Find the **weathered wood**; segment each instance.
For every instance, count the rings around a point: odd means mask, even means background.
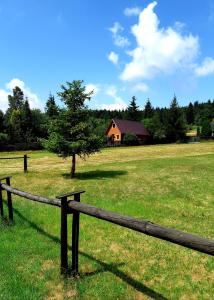
[[[73,216],[72,231],[72,266],[71,270],[74,277],[75,276],[78,274],[78,257],[79,239],[79,224],[80,214],[77,210],[73,212]],[[80,194],[75,194],[74,197],[74,201],[71,202],[80,202]]]
[[[68,240],[67,235],[67,197],[62,197],[61,200],[61,274],[66,274],[68,270],[68,249],[67,244]]]
[[[23,159],[23,156],[19,156],[21,157],[9,157],[11,158],[4,157],[0,158],[0,160],[8,160],[19,159]],[[27,158],[31,158],[29,157],[27,156]]]
[[[3,209],[3,201],[2,192],[2,188],[0,184],[0,214],[2,218],[4,214]]]
[[[27,159],[28,158],[26,154],[24,156],[24,172],[27,172],[28,168]]]
[[[8,184],[1,183],[2,188],[5,190],[22,197],[36,202],[39,202],[52,205],[55,206],[61,207],[61,201],[57,199],[50,199],[43,197],[31,194],[32,193],[25,192],[15,188],[13,188],[7,185]]]
[[[12,196],[10,191],[7,191],[7,196],[8,208],[9,218],[9,222],[13,222],[13,211],[12,200]],[[8,176],[6,179],[6,183],[9,187],[10,185],[10,179]]]
[[[106,211],[102,209],[75,201],[69,201],[68,205],[73,213],[76,211],[113,223],[145,234],[183,246],[189,248],[214,256],[214,240],[211,240],[194,235],[182,232],[178,230],[172,229],[154,224],[148,221],[135,219],[131,217],[126,216],[122,216],[118,214],[112,212]]]

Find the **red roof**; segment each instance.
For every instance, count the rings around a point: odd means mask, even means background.
[[[113,121],[121,132],[122,134],[127,133],[132,133],[138,135],[149,136],[149,134],[148,132],[142,123],[134,121],[127,120],[113,119],[112,118],[112,123]]]

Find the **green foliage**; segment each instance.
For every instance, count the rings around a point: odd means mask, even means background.
[[[131,133],[128,133],[124,134],[124,136],[123,141],[125,145],[133,146],[134,145],[139,145],[139,141],[137,136],[135,134]]]
[[[192,103],[190,102],[186,112],[186,117],[188,125],[189,124],[193,124],[194,122],[194,107]]]
[[[202,124],[201,132],[201,136],[205,138],[210,138],[212,133],[211,126],[211,122],[208,120],[204,120]]]
[[[6,133],[4,133],[0,132],[0,145],[2,143],[6,143],[8,141],[8,137]]]
[[[93,132],[88,117],[88,112],[85,105],[85,101],[90,98],[91,93],[86,93],[84,85],[82,87],[83,81],[78,80],[74,82],[67,82],[67,87],[62,85],[62,92],[59,92],[58,94],[67,107],[65,109],[61,110],[57,118],[52,120],[48,129],[49,135],[48,139],[44,142],[45,148],[52,152],[65,156],[63,157],[72,156],[72,164],[71,175],[73,178],[75,171],[75,154],[83,158],[98,151],[101,146],[101,142],[99,138]]]
[[[136,98],[137,97],[133,96],[131,101],[130,102],[130,103],[126,111],[126,115],[128,120],[137,121],[141,120],[140,119],[139,108],[139,106],[137,106],[136,102]]]
[[[153,116],[154,110],[150,101],[150,99],[148,99],[145,105],[144,112],[144,118],[152,118]]]
[[[46,104],[46,106],[45,110],[48,117],[48,118],[52,119],[57,117],[59,113],[59,109],[56,104],[55,101],[54,95],[50,94]]]
[[[179,108],[176,96],[175,95],[170,105],[170,109],[169,110],[167,123],[166,130],[167,141],[172,142],[183,141],[185,138],[186,128],[183,114],[180,108]]]

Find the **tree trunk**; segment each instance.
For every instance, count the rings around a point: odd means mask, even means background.
[[[74,154],[72,155],[72,159],[71,174],[71,178],[74,178],[75,174],[76,164],[76,155]]]

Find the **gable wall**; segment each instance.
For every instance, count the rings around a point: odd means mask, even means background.
[[[117,141],[121,141],[121,133],[119,129],[117,127],[113,128],[112,125],[111,126],[108,132],[107,131],[107,136],[109,136],[109,137],[113,135],[114,133],[114,140]],[[117,135],[119,135],[119,139],[117,139]]]

